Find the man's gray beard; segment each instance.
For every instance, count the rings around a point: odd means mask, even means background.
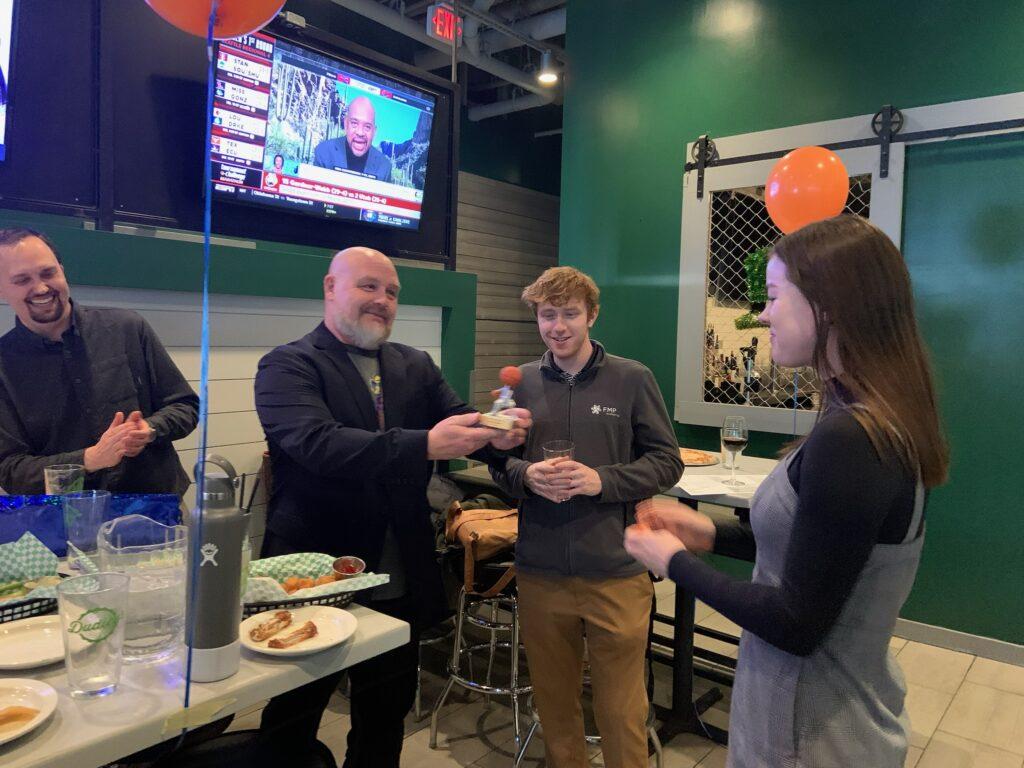
[[[367,328],[358,323],[350,325],[340,314],[335,316],[336,329],[340,334],[352,340],[354,345],[362,349],[375,350],[390,337],[391,327],[381,328]]]

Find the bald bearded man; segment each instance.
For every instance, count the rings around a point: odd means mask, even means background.
[[[394,265],[383,253],[358,246],[337,253],[324,280],[324,322],[300,340],[276,348],[261,360],[255,382],[257,410],[269,444],[273,481],[262,555],[266,557],[303,551],[359,556],[371,571],[390,573],[391,582],[358,599],[373,608],[411,623],[411,643],[351,668],[351,722],[345,768],[398,768],[403,736],[403,721],[415,697],[418,632],[444,618],[448,612],[435,555],[426,492],[434,461],[472,454],[484,460],[505,461],[502,452],[522,444],[531,421],[528,410],[510,409],[518,427],[507,433],[477,426],[479,415],[452,390],[427,352],[387,341],[395,319],[401,286]],[[335,674],[273,700],[264,711],[261,727],[271,751],[289,760],[311,747],[322,712],[339,680]]]

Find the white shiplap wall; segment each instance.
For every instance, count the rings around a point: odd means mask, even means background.
[[[210,347],[208,451],[225,456],[239,472],[247,475],[247,489],[251,489],[265,449],[264,436],[255,411],[253,383],[259,359],[272,348],[307,334],[322,318],[323,300],[225,295],[213,295],[210,301]],[[83,305],[132,309],[142,314],[154,329],[182,373],[198,392],[200,372],[201,296],[190,293],[103,288],[82,286],[73,289],[73,297]],[[440,307],[400,306],[391,340],[424,349],[440,366],[442,313]],[[189,475],[198,455],[199,430],[174,444]],[[265,518],[265,496],[260,492],[253,507],[252,535],[257,552]],[[14,313],[6,304],[0,304],[0,334],[7,332],[14,325]],[[185,500],[190,507],[195,499],[190,490]]]

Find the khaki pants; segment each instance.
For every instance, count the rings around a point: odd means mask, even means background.
[[[521,632],[526,649],[534,698],[540,716],[548,768],[588,768],[581,700],[585,637],[586,635],[594,709],[606,768],[646,768],[648,762],[646,723],[648,705],[644,671],[653,589],[648,573],[626,578],[594,579],[540,576],[517,573]]]

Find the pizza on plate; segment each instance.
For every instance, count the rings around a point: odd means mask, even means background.
[[[686,448],[680,448],[680,455],[685,465],[690,466],[706,466],[714,464],[718,462],[718,458],[713,454],[706,451]]]

